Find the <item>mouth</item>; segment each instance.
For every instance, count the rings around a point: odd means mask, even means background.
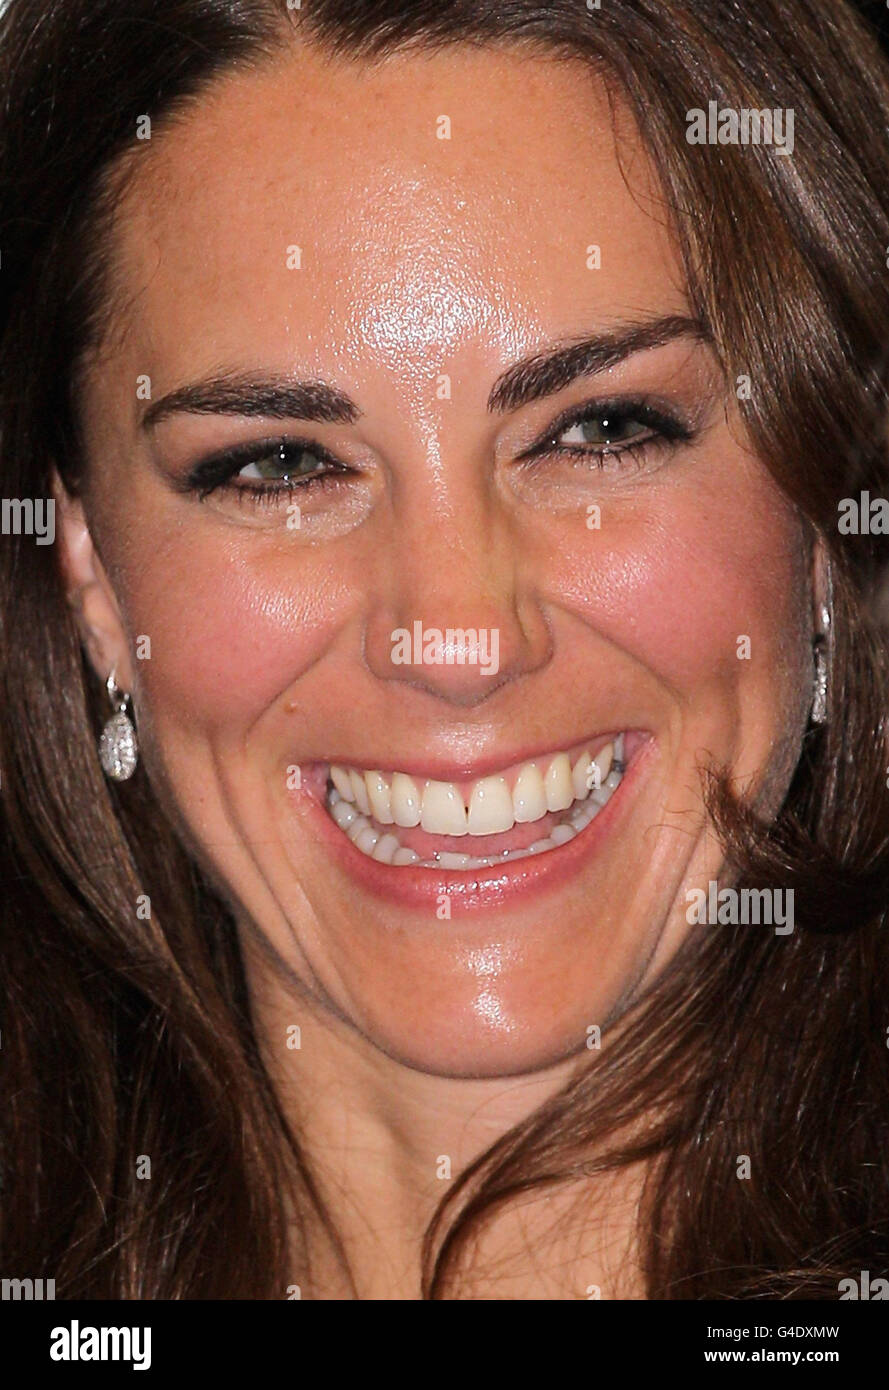
[[[626,731],[598,737],[509,766],[477,779],[446,781],[420,777],[406,771],[370,769],[341,764],[329,765],[323,804],[330,820],[363,856],[393,869],[444,869],[456,875],[505,867],[519,860],[549,856],[577,838],[602,812],[621,787],[629,761],[646,736]]]

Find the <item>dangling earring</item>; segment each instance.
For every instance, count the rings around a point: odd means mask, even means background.
[[[99,740],[99,757],[104,772],[115,781],[125,781],[133,775],[138,761],[138,747],[135,729],[127,713],[129,695],[121,691],[115,682],[115,671],[112,671],[105,685],[115,713],[105,725]]]
[[[823,604],[820,611],[822,630],[815,638],[813,642],[815,666],[814,695],[811,717],[813,723],[821,725],[827,721],[828,667],[828,638],[831,621],[830,609]]]

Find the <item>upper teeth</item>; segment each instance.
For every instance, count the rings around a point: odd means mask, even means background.
[[[541,762],[529,761],[520,767],[511,789],[505,775],[483,777],[470,784],[468,800],[454,783],[426,779],[419,781],[403,772],[387,773],[330,765],[330,778],[343,799],[356,803],[361,812],[383,824],[394,824],[406,828],[420,825],[425,832],[443,835],[486,835],[509,831],[516,822],[527,823],[541,819],[546,813],[564,810],[592,794],[594,800],[607,800],[610,776],[618,781],[617,770],[611,772],[614,761],[620,765],[623,753],[623,735],[600,749],[594,758],[585,750],[572,762],[568,752],[561,752]]]

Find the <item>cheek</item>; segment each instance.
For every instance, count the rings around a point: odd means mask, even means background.
[[[610,523],[604,508],[601,531],[583,531],[570,566],[565,565],[560,582],[563,594],[612,644],[676,690],[692,694],[703,686],[754,679],[772,682],[785,670],[789,631],[801,630],[805,564],[801,532],[791,512],[769,494],[769,506],[757,493],[744,499],[697,496],[692,504],[678,492],[661,496],[661,506],[615,508]]]
[[[152,548],[152,537],[146,538],[146,553],[154,556],[150,565],[122,578],[130,633],[151,637],[151,659],[139,663],[140,687],[158,714],[175,710],[177,720],[203,725],[228,724],[236,726],[253,720],[324,654],[348,604],[347,594],[333,567],[316,552],[296,552],[278,539],[254,534],[233,541],[197,537]]]

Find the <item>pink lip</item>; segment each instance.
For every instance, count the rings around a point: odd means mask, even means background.
[[[337,765],[364,771],[378,771],[387,774],[398,771],[420,780],[424,779],[455,783],[462,781],[474,781],[490,775],[516,769],[526,762],[550,758],[562,751],[576,747],[579,751],[587,747],[593,757],[610,742],[614,741],[623,730],[617,729],[610,733],[601,733],[570,742],[562,741],[549,747],[529,746],[508,755],[495,753],[471,763],[457,764],[427,755],[419,760],[401,755],[391,767],[386,759],[370,764],[347,757],[329,756],[324,766]]]
[[[322,804],[314,797],[307,798],[316,833],[327,846],[345,873],[375,896],[392,904],[435,914],[438,896],[447,893],[452,914],[477,912],[560,887],[583,868],[589,857],[597,852],[604,840],[618,824],[656,741],[648,736],[630,759],[619,788],[600,813],[572,840],[546,853],[488,869],[454,871],[386,865],[360,852],[335,824]]]

